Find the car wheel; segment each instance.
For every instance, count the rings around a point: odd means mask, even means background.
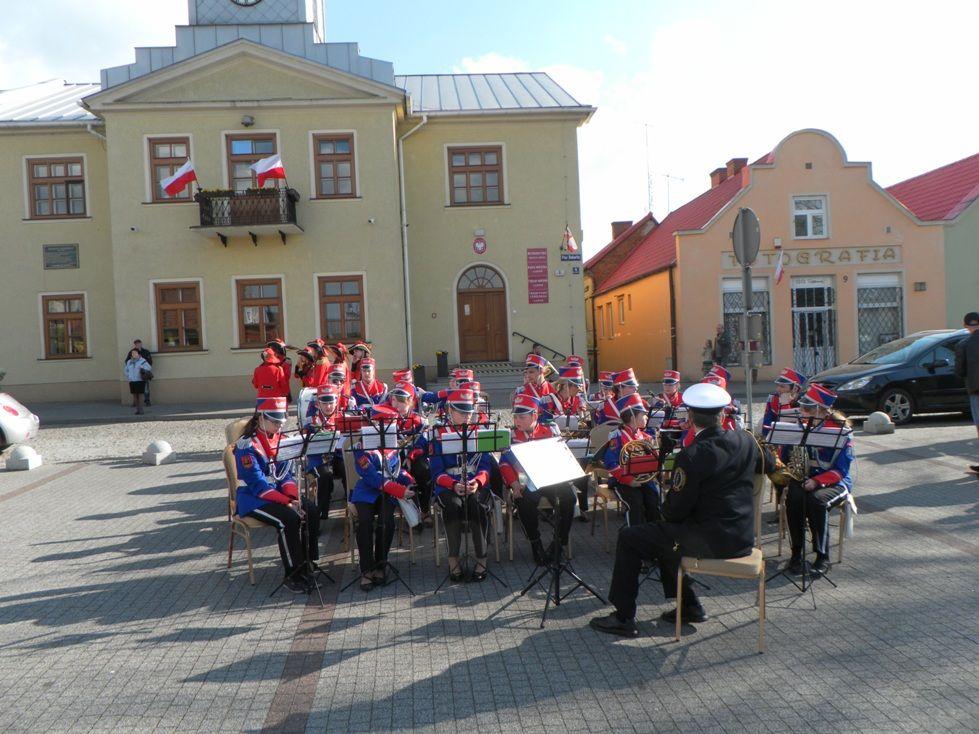
[[[909,422],[914,412],[914,404],[912,396],[907,391],[900,389],[888,389],[882,396],[879,402],[879,409],[888,415],[895,425],[902,425]]]
[[[2,430],[0,430],[0,452],[4,451],[8,446],[5,436]]]

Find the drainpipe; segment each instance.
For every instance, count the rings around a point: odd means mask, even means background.
[[[671,347],[671,354],[672,364],[671,369],[679,371],[677,349],[677,329],[676,306],[674,274],[676,265],[671,265],[668,270],[670,309]]]
[[[408,246],[408,223],[406,205],[405,176],[404,165],[404,141],[428,122],[428,115],[422,115],[421,122],[398,138],[398,162],[401,223],[401,233],[403,268],[403,278],[407,356],[407,368],[412,370],[413,366],[412,331],[410,297],[409,257]]]
[[[98,138],[103,142],[106,142],[107,140],[106,136],[96,131],[93,124],[89,123],[86,127],[87,132]]]

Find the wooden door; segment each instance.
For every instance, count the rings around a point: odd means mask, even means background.
[[[506,300],[504,291],[487,291],[467,290],[458,292],[458,311],[460,354],[460,362],[498,361],[507,359],[507,335]]]

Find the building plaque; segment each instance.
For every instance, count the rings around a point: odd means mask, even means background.
[[[64,244],[62,245],[43,245],[43,269],[73,269],[79,267],[78,244]]]
[[[544,304],[549,303],[547,248],[528,248],[527,255],[528,299],[528,304]]]

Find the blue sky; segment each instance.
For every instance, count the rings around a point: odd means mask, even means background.
[[[598,112],[579,134],[584,253],[593,253],[607,241],[612,219],[639,219],[649,207],[659,217],[708,188],[708,172],[733,157],[760,157],[793,130],[810,127],[826,129],[838,138],[851,160],[872,162],[875,181],[885,186],[979,151],[975,95],[975,29],[979,27],[979,3],[962,0],[824,0],[811,4],[778,0],[669,2],[625,0],[551,2],[503,0],[484,6],[442,0],[415,2],[329,0],[326,13],[328,41],[359,41],[362,53],[394,62],[398,73],[547,71],[581,102],[598,106]],[[187,22],[187,0],[10,0],[0,21],[0,89],[60,76],[71,81],[96,81],[99,68],[132,61],[134,45],[172,45],[174,24]]]

